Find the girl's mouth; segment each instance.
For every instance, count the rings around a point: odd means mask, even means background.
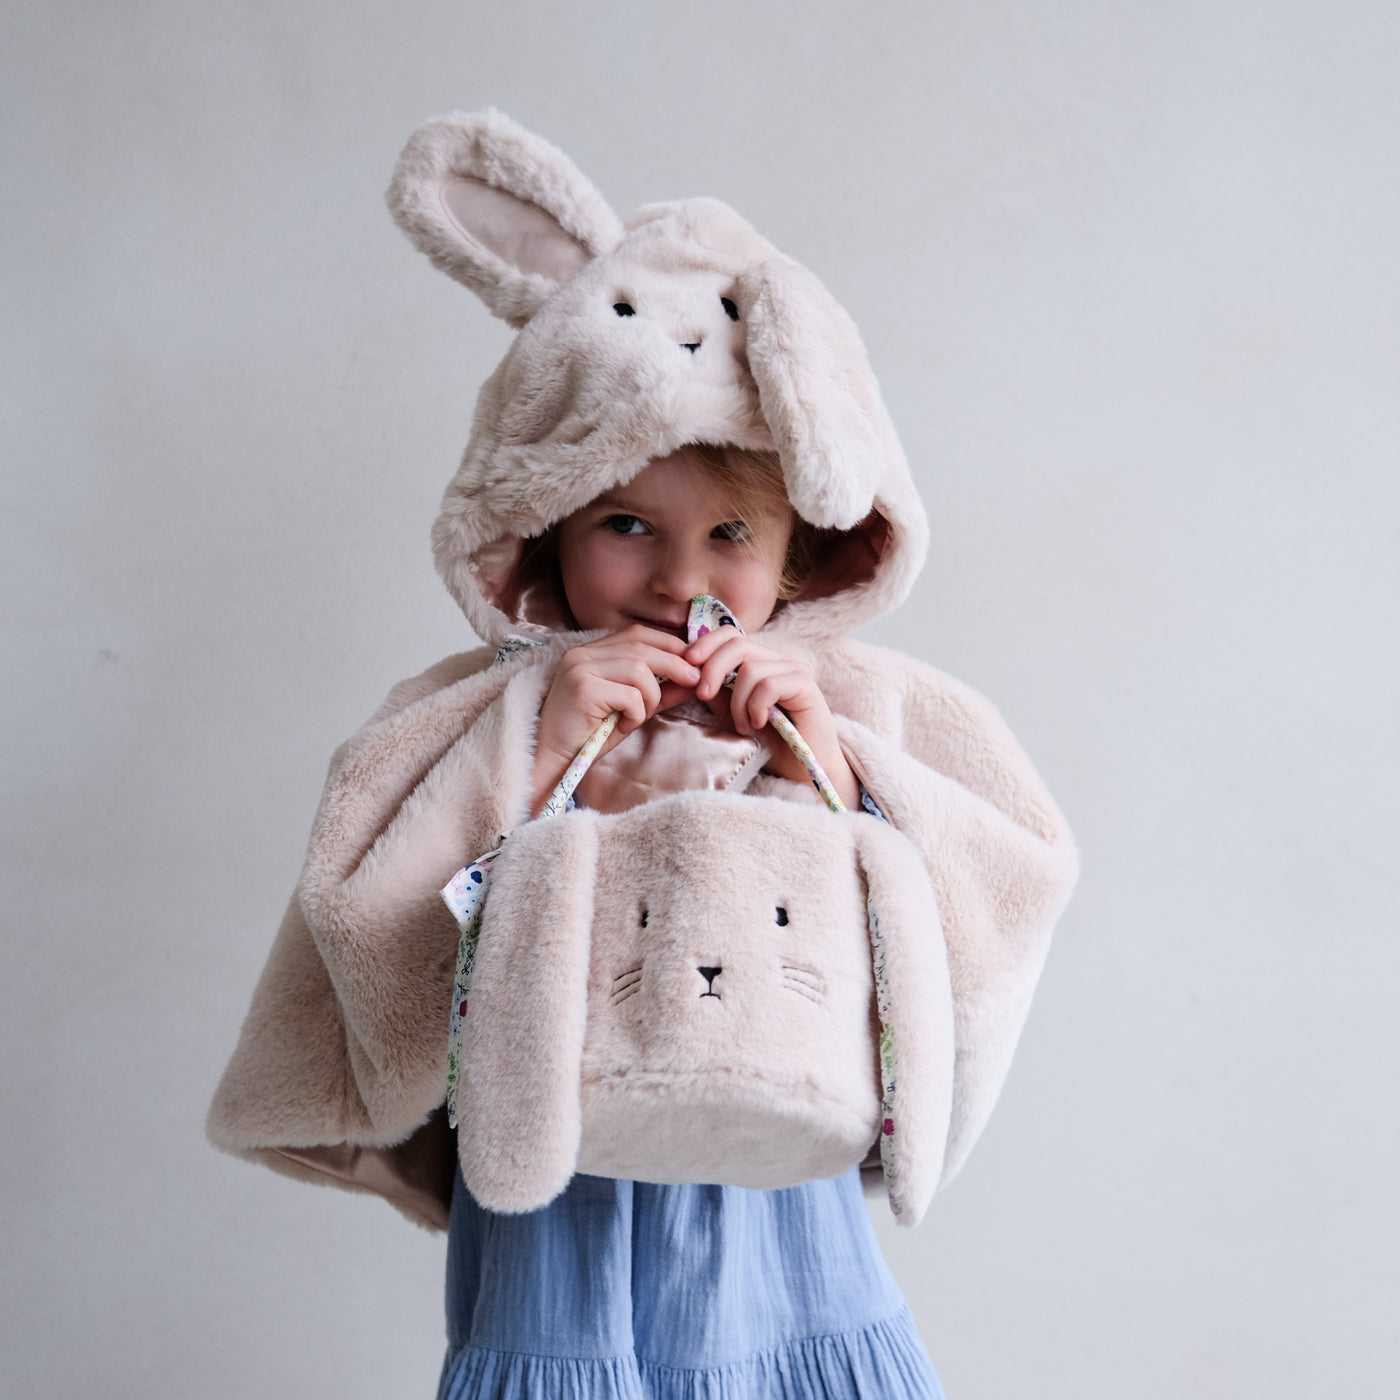
[[[689,641],[687,622],[683,620],[678,622],[669,622],[643,617],[635,617],[634,621],[652,629],[678,637],[682,641]]]

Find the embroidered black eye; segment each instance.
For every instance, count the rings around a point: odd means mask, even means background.
[[[721,296],[721,303],[729,319],[736,322],[739,320],[739,314],[737,306],[731,299]]]
[[[620,317],[629,317],[635,315],[635,310],[633,306],[626,302],[617,302],[613,307],[616,314]]]
[[[649,911],[645,908],[641,910],[640,917],[640,924],[643,928],[647,927],[648,921]]]
[[[776,914],[776,922],[778,926],[786,926],[789,922],[789,918],[787,909],[783,907],[777,907],[775,912]]]

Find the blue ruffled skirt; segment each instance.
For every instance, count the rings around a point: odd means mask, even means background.
[[[446,1291],[448,1343],[438,1400],[868,1400],[943,1400],[938,1381],[897,1286],[883,1262],[855,1169],[842,1177],[773,1192],[700,1185],[663,1186],[578,1175],[560,1197],[540,1211],[510,1217],[482,1210],[457,1177],[451,1210]]]

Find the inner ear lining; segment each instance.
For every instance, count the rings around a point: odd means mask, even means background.
[[[566,231],[554,216],[540,206],[473,176],[449,176],[439,187],[439,200],[445,215],[460,237],[490,257],[523,274],[537,274],[563,285],[593,258],[591,253],[581,241]]]

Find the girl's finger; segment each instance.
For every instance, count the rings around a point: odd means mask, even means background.
[[[596,659],[585,669],[580,672],[580,679],[597,679],[636,685],[650,692],[660,680],[689,686],[698,681],[700,672],[678,656],[655,650],[625,650]]]
[[[761,729],[769,722],[770,710],[778,704],[784,688],[776,677],[769,675],[761,678],[754,684],[744,701],[745,709],[751,723],[755,729]]]
[[[592,663],[593,668],[599,673],[617,678],[621,674],[630,674],[634,666],[642,666],[650,674],[673,680],[678,684],[693,685],[699,678],[699,670],[683,658],[679,651],[668,651],[644,641],[634,640],[613,648],[600,648]],[[680,639],[669,639],[678,643]]]
[[[699,681],[701,674],[700,669],[688,661],[680,653],[672,654],[657,651],[646,662],[652,674],[688,688],[693,686]]]
[[[697,687],[697,694],[704,700],[714,696],[723,685],[728,675],[737,670],[741,672],[746,660],[752,659],[752,649],[745,638],[736,636],[716,645],[709,656],[700,667],[700,677]]]
[[[753,696],[760,687],[764,685],[768,674],[762,660],[750,660],[740,668],[730,696],[732,718],[737,730],[743,734],[762,727],[767,721],[766,706],[760,711],[754,705]]]
[[[788,658],[769,654],[760,659],[751,659],[741,667],[734,686],[733,705],[736,711],[742,709],[753,728],[761,728],[770,722],[770,711],[774,706],[786,708],[794,699],[801,696],[808,678],[805,669]]]
[[[661,683],[647,665],[640,665],[627,679],[642,696],[645,708],[645,716],[649,718],[659,705],[661,694]]]
[[[750,678],[741,692],[737,682],[731,698],[731,714],[736,727],[742,734],[763,728],[768,721],[767,706],[755,704],[753,697],[757,688],[757,682]]]
[[[723,627],[714,629],[699,638],[684,649],[687,657],[698,665],[702,665],[714,652],[719,647],[733,641],[747,641],[747,637],[730,627]]]
[[[685,640],[671,633],[641,624],[634,624],[604,641],[610,641],[614,638],[643,641],[648,645],[671,652],[678,655],[684,652],[690,644]]]
[[[602,702],[607,705],[607,713],[618,712],[621,716],[617,728],[618,732],[626,734],[643,724],[648,717],[648,706],[642,693],[634,686],[621,682],[604,682],[597,693]]]

